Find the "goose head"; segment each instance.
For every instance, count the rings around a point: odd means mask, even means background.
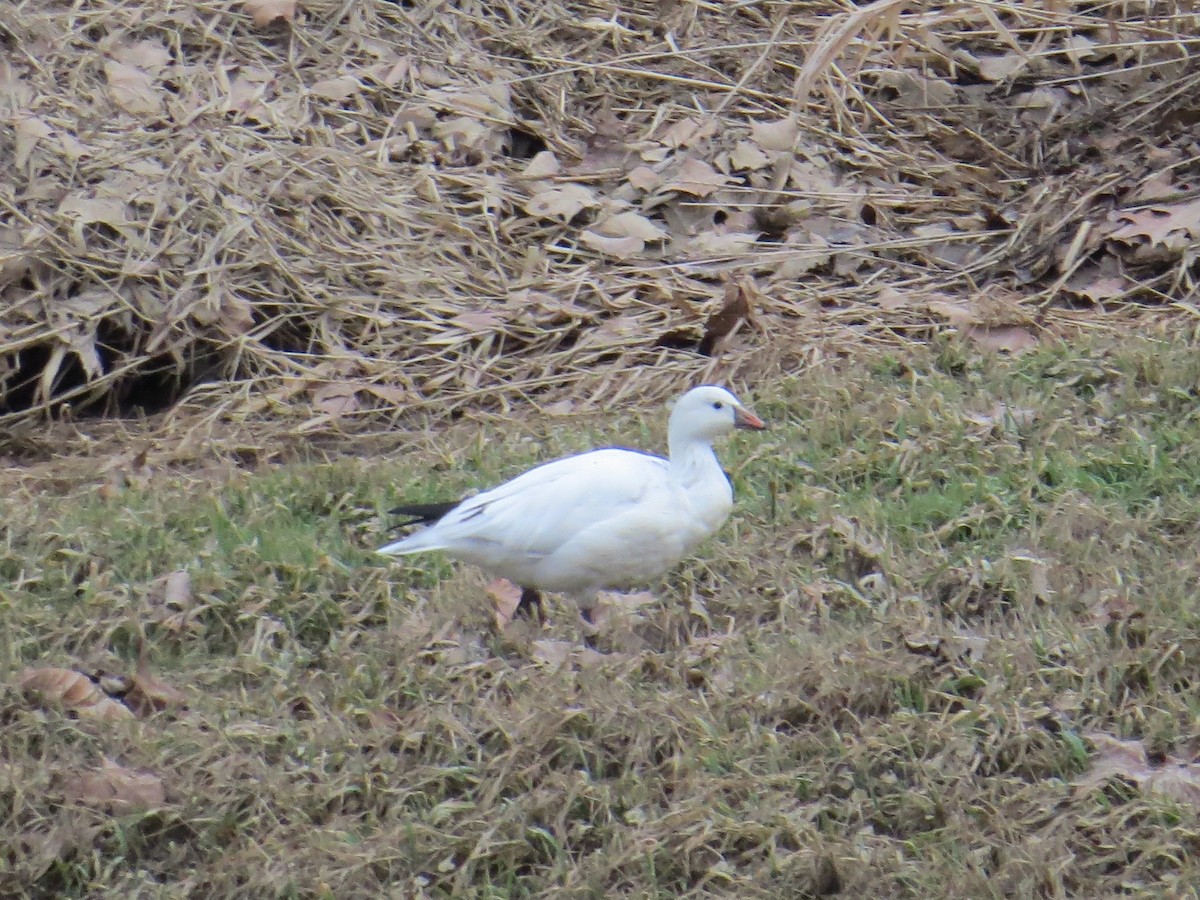
[[[737,428],[760,430],[766,427],[762,420],[746,407],[729,391],[716,386],[707,385],[694,388],[682,396],[677,402],[670,418],[669,431],[671,444],[695,442],[709,443]]]

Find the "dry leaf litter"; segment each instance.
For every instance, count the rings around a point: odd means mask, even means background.
[[[870,5],[750,4],[535,2],[416,4],[272,0],[177,4],[87,0],[11,6],[0,24],[0,420],[9,426],[44,416],[166,410],[239,420],[266,414],[317,432],[418,410],[433,416],[530,403],[560,411],[669,396],[694,380],[752,376],[866,343],[887,343],[956,329],[988,351],[1017,352],[1082,327],[1127,328],[1140,317],[1193,306],[1195,243],[1200,230],[1194,127],[1200,72],[1192,62],[1197,15],[1171,3]],[[731,286],[742,293],[752,325],[714,336],[710,322],[728,307]]]

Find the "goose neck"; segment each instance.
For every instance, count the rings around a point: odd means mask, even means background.
[[[720,467],[710,443],[696,438],[681,438],[673,435],[669,441],[669,457],[672,474],[681,482],[686,484],[698,481],[709,475],[714,468],[719,471]]]

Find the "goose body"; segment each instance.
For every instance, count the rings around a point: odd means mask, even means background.
[[[714,439],[738,427],[761,429],[765,425],[727,390],[705,385],[689,391],[676,404],[669,425],[669,459],[615,447],[589,451],[542,464],[501,485],[454,504],[405,506],[396,511],[415,516],[406,524],[431,523],[423,529],[380,548],[379,553],[398,556],[437,550],[503,577],[529,591],[546,590],[570,594],[586,612],[600,590],[627,588],[654,580],[670,570],[724,522],[732,508],[732,488],[711,446]]]

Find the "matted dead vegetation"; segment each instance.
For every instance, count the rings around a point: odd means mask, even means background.
[[[500,408],[519,399],[552,409],[674,393],[682,381],[797,363],[853,342],[897,340],[953,326],[998,349],[1019,349],[1076,324],[1082,306],[1086,325],[1129,324],[1127,304],[1191,307],[1200,201],[1194,197],[1197,15],[1179,2],[877,4],[861,9],[830,3],[372,2],[38,2],[9,3],[0,21],[0,407],[6,425],[52,413],[166,408],[185,393],[201,407],[305,419],[313,429],[398,407],[443,415],[474,402]],[[743,311],[707,327],[730,294]]]

